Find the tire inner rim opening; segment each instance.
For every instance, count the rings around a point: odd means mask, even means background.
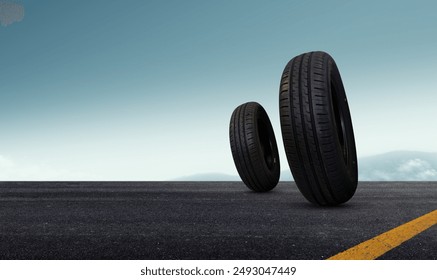
[[[347,166],[348,162],[348,147],[346,131],[345,127],[344,114],[344,110],[343,106],[338,102],[342,102],[342,100],[339,100],[338,95],[336,88],[336,87],[332,81],[331,83],[331,91],[333,106],[336,128],[337,136],[339,141],[343,156],[344,161]]]
[[[267,166],[270,170],[273,169],[273,168],[275,161],[273,154],[273,144],[271,140],[271,136],[269,131],[268,126],[262,119],[258,118],[257,122],[258,128],[258,137],[260,141],[260,144],[261,148],[264,158],[264,160]]]

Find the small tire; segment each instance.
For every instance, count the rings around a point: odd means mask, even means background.
[[[282,135],[287,159],[296,184],[303,195],[308,201],[322,206],[337,205],[348,201],[355,193],[358,181],[358,174],[356,150],[351,117],[341,77],[335,62],[331,56],[324,52],[309,52],[295,57],[287,64],[283,72],[280,85],[280,116]]]
[[[272,190],[278,183],[280,175],[280,166],[278,149],[272,126],[267,114],[262,106],[255,102],[248,102],[237,107],[234,111],[231,117],[229,130],[231,151],[238,172],[242,180],[249,189],[258,192],[264,192]]]

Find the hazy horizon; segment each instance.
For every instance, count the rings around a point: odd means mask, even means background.
[[[431,153],[412,151],[392,151],[387,153],[360,158],[358,159],[359,181],[437,181],[437,153]],[[173,178],[172,181],[240,181],[238,174],[210,173],[203,174],[192,174],[188,176]],[[286,162],[281,167],[281,174],[280,181],[294,181],[290,170],[285,168],[289,167]]]

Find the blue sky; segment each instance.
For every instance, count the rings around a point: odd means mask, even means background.
[[[397,150],[412,150],[436,152],[435,108],[437,103],[437,22],[435,1],[35,1],[0,1],[0,9],[6,3],[22,7],[24,15],[17,15],[15,22],[0,20],[0,131],[0,180],[165,180],[197,173],[216,172],[236,174],[228,143],[228,122],[234,107],[248,101],[257,101],[265,107],[273,123],[281,154],[282,170],[287,168],[279,125],[278,92],[279,79],[284,66],[293,57],[307,51],[322,50],[329,52],[335,59],[341,72],[350,104],[359,157]],[[2,8],[0,16],[18,10]]]

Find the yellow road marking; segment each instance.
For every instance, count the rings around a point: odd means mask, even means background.
[[[426,230],[432,226],[437,224],[437,209],[431,212],[395,228],[373,238],[357,245],[349,249],[331,257],[327,260],[371,260],[375,259],[406,241]]]

